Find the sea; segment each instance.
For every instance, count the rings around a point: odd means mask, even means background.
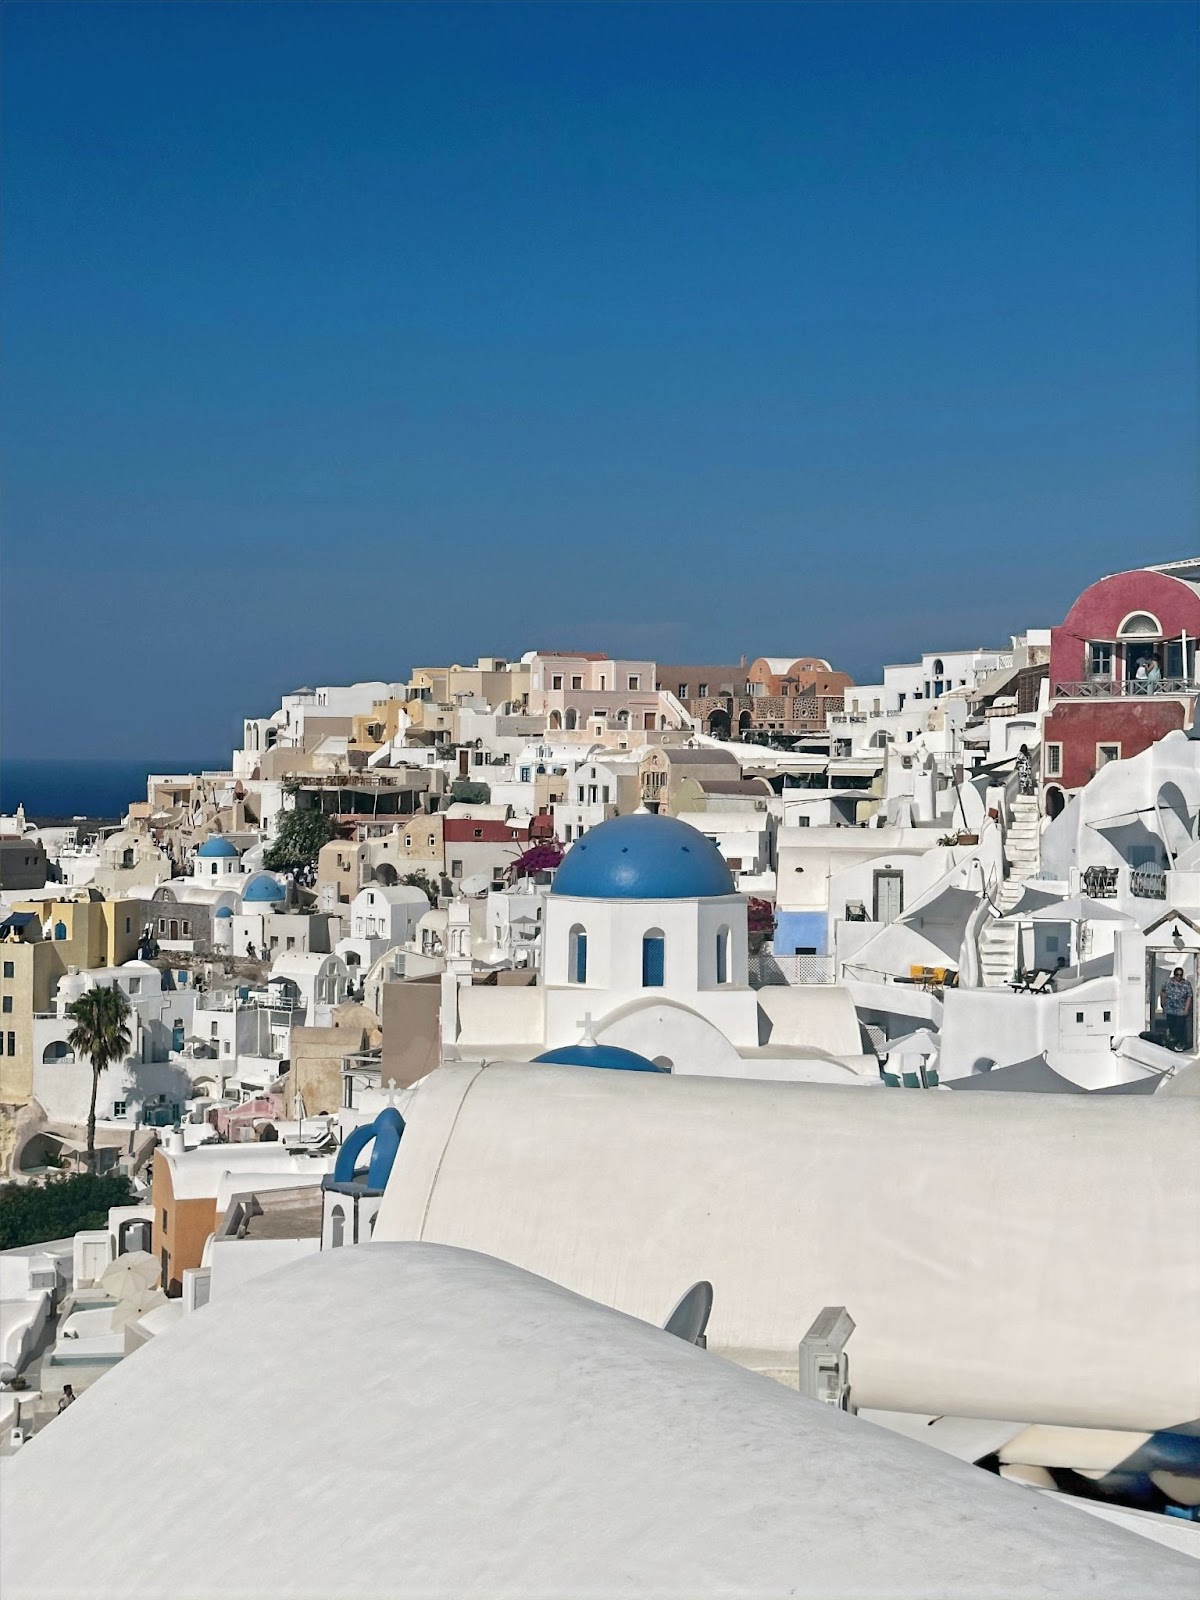
[[[228,769],[228,754],[208,759],[104,760],[14,759],[0,757],[0,814],[12,815],[20,803],[28,820],[45,822],[64,819],[119,820],[133,801],[145,800],[147,778],[150,773],[185,773]]]

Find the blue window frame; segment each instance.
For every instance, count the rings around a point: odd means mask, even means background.
[[[645,934],[642,943],[642,986],[647,988],[652,987],[662,987],[664,983],[665,951],[665,939],[661,930],[653,929]]]
[[[576,925],[570,930],[569,971],[570,981],[577,984],[585,984],[587,980],[587,933],[581,925]]]

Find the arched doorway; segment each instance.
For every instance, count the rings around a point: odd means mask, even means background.
[[[1053,819],[1061,813],[1065,805],[1065,797],[1062,789],[1055,785],[1051,785],[1046,788],[1044,799],[1044,810],[1047,817]]]
[[[728,739],[731,729],[731,720],[729,711],[723,708],[716,708],[710,714],[708,720],[708,731],[711,736],[722,739]]]
[[[753,720],[752,715],[747,709],[740,713],[738,725],[740,733],[745,734],[753,727]]]

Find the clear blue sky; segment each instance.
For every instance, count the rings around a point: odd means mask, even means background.
[[[990,643],[1025,625],[1049,625],[1099,572],[1197,548],[1197,7],[1193,5],[643,5],[67,4],[6,0],[3,60],[4,749],[11,755],[215,755],[289,686],[401,675],[410,663],[571,644],[682,662],[813,651],[863,678],[921,649]]]

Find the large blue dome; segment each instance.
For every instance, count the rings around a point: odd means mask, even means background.
[[[242,894],[243,903],[262,902],[278,902],[286,899],[286,889],[275,879],[266,875],[254,878]]]
[[[236,858],[239,854],[238,849],[226,838],[215,835],[211,835],[203,841],[196,852],[199,857],[208,858]]]
[[[555,875],[552,894],[591,899],[668,900],[732,895],[736,891],[729,869],[716,846],[698,830],[672,817],[645,813],[613,818],[590,830],[570,847]]]
[[[591,1042],[582,1044],[555,1047],[534,1058],[536,1064],[570,1065],[601,1069],[658,1073],[667,1071],[641,1055],[620,1047]]]

